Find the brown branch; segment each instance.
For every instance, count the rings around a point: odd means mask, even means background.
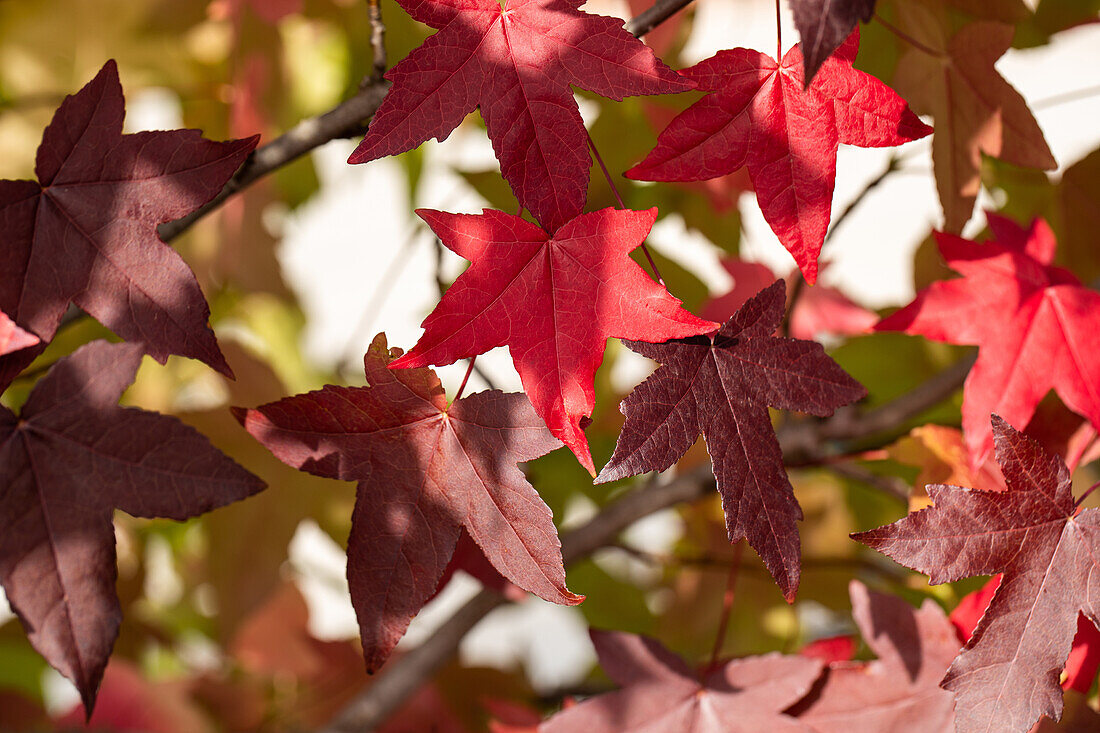
[[[651,7],[626,23],[624,27],[636,37],[644,36],[673,15],[691,3],[692,0],[658,0]]]
[[[381,82],[388,67],[387,55],[385,45],[385,26],[382,20],[380,0],[368,0],[368,13],[371,30],[370,44],[372,49],[373,59],[373,70],[371,79],[376,82]]]
[[[371,731],[381,724],[454,655],[463,637],[488,613],[506,601],[496,591],[482,590],[455,613],[422,644],[389,664],[377,681],[344,709],[322,733],[345,733]],[[567,565],[589,555],[596,550],[613,542],[616,536],[636,521],[659,510],[702,496],[715,486],[708,466],[704,466],[663,483],[651,478],[642,488],[630,492],[608,505],[586,524],[562,535],[562,553]]]
[[[209,213],[217,209],[229,198],[258,180],[331,140],[356,136],[364,132],[364,122],[374,114],[388,90],[389,81],[371,81],[355,95],[326,113],[302,121],[273,141],[256,149],[241,168],[212,200],[187,216],[161,225],[158,229],[161,237],[166,243],[172,241]]]

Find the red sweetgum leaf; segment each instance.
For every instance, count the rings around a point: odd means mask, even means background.
[[[1063,689],[1076,691],[1086,695],[1089,691],[1100,667],[1100,631],[1084,615],[1079,615],[1076,634],[1065,667],[1062,685]],[[1001,581],[1002,575],[995,575],[982,588],[963,597],[949,617],[961,642],[965,643],[969,640],[981,617],[985,612]]]
[[[779,280],[744,304],[722,327],[710,334],[656,344],[625,342],[630,349],[662,365],[623,401],[621,408],[627,418],[612,457],[596,479],[598,483],[671,467],[703,433],[722,500],[730,542],[746,537],[766,565],[788,601],[793,601],[800,577],[800,541],[796,522],[803,517],[785,470],[780,447],[771,423],[768,407],[806,412],[823,417],[866,394],[865,389],[829,358],[818,343],[772,337],[784,315],[785,287]]]
[[[875,0],[789,0],[793,18],[801,37],[801,45],[804,55],[804,78],[810,83],[823,63],[850,35],[859,21],[869,22],[874,14]]]
[[[996,239],[981,245],[950,234],[936,233],[936,239],[946,263],[964,277],[935,283],[917,294],[913,302],[880,322],[875,330],[896,330],[950,343],[978,345],[978,357],[965,382],[961,419],[972,468],[983,464],[994,444],[987,417],[994,412],[1013,424],[1026,425],[1049,390],[1054,389],[1065,405],[1100,428],[1100,346],[1094,336],[1100,332],[1100,294],[1083,286],[1070,271],[1051,265],[1056,243],[1046,222],[1037,218],[1027,230],[1002,216],[988,215]]]
[[[549,231],[556,230],[581,213],[585,202],[591,162],[586,132],[570,86],[576,86],[619,101],[628,96],[681,92],[694,86],[656,58],[652,51],[623,28],[622,20],[580,12],[581,0],[509,0],[502,5],[495,0],[470,0],[461,4],[439,0],[398,0],[414,19],[441,30],[385,74],[394,83],[373,119],[364,139],[348,161],[359,164],[414,148],[430,138],[445,139],[474,107],[479,107],[503,174],[521,204]]]
[[[947,230],[958,233],[970,218],[980,186],[981,157],[983,153],[1015,165],[1048,170],[1057,166],[1040,128],[1022,96],[996,70],[994,64],[1012,44],[1014,26],[988,21],[971,22],[954,33],[946,14],[939,17],[923,3],[895,3],[900,25],[927,48],[921,49],[905,43],[893,81],[899,92],[907,97],[916,112],[933,116],[937,130],[932,142],[933,166]],[[1000,3],[982,3],[993,7]]]
[[[951,625],[938,605],[929,599],[916,611],[900,598],[871,592],[861,582],[853,581],[849,585],[854,618],[865,640],[878,659],[868,662],[836,662],[830,665],[822,684],[817,686],[812,694],[788,711],[820,733],[847,733],[851,731],[954,731],[954,696],[939,687],[939,682],[961,646]]]
[[[100,681],[121,621],[121,611],[114,587],[116,575],[112,512],[116,508],[138,517],[162,517],[181,521],[254,494],[265,485],[212,446],[205,437],[172,417],[115,404],[134,377],[142,358],[143,345],[96,341],[59,360],[34,388],[19,417],[0,407],[0,578],[8,598],[27,631],[30,642],[55,669],[74,682],[80,692],[86,713],[91,715]]]
[[[176,252],[158,237],[157,225],[185,216],[214,197],[255,147],[258,137],[219,143],[205,140],[196,129],[123,134],[124,101],[115,63],[109,60],[95,78],[76,94],[65,98],[45,132],[37,154],[36,181],[0,181],[0,225],[7,237],[0,263],[0,310],[45,341],[52,339],[71,301],[126,340],[144,342],[148,353],[163,364],[170,353],[199,359],[227,376],[232,376],[208,323],[209,309],[193,273]]]
[[[551,602],[574,606],[584,598],[567,591],[558,535],[550,511],[515,464],[542,456],[561,444],[548,432],[524,395],[488,391],[467,396],[448,405],[440,381],[430,369],[388,369],[400,349],[388,350],[384,334],[377,335],[364,359],[368,387],[326,386],[323,390],[297,395],[254,409],[233,408],[242,425],[284,463],[316,475],[359,482],[348,546],[348,580],[359,623],[368,671],[378,670],[402,636],[412,618],[434,593],[464,527],[495,569],[514,584]]]
[[[1003,572],[1003,579],[968,643],[949,668],[941,686],[956,693],[957,731],[1026,731],[1042,716],[1059,719],[1064,702],[1058,679],[1072,647],[1079,611],[1095,626],[1100,620],[1096,579],[1100,574],[1100,510],[1080,510],[1074,502],[1068,470],[1062,461],[994,415],[992,419],[997,461],[1006,479],[1006,491],[987,491],[940,485],[927,487],[934,504],[888,526],[852,535],[858,540],[927,576],[932,584]]]
[[[635,732],[718,733],[770,731],[787,733],[810,732],[809,727],[782,712],[808,693],[824,666],[819,660],[798,656],[784,656],[776,653],[733,660],[702,676],[653,639],[624,633],[592,630],[590,634],[602,668],[622,689],[590,698],[550,718],[539,729],[541,733],[622,733]]]
[[[725,50],[682,72],[708,94],[671,122],[645,160],[624,174],[633,179],[659,181],[693,181],[720,177],[747,166],[764,217],[810,283],[816,282],[818,257],[829,224],[839,143],[869,147],[896,146],[928,135],[932,131],[910,111],[904,99],[877,79],[852,67],[860,40],[854,32],[845,44],[825,62],[809,87],[803,90],[802,57],[799,45],[792,47],[780,62],[758,51],[742,48]]]
[[[717,325],[696,317],[680,307],[680,302],[654,281],[627,255],[646,238],[655,220],[657,210],[635,211],[608,208],[579,216],[550,234],[517,216],[487,209],[480,215],[461,215],[422,209],[417,211],[447,247],[472,263],[443,296],[438,306],[423,322],[424,334],[408,353],[391,364],[392,369],[446,364],[507,344],[527,396],[554,436],[566,444],[590,473],[595,473],[581,418],[591,415],[594,405],[594,375],[602,360],[607,337],[655,341],[704,333]]]

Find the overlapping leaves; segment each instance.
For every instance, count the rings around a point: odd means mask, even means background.
[[[1058,720],[1064,703],[1058,680],[1076,633],[1079,612],[1095,625],[1100,625],[1100,604],[1096,580],[1100,572],[1100,510],[1081,510],[1073,498],[1068,470],[1058,457],[1051,455],[996,415],[992,417],[997,459],[1007,484],[1006,491],[988,491],[940,485],[927,487],[934,504],[891,525],[853,535],[858,540],[929,577],[931,583],[947,582],[966,577],[1004,573],[1001,583],[963,651],[956,657],[941,684],[956,693],[957,731],[1026,731],[1042,716]]]
[[[580,0],[511,0],[503,5],[493,0],[474,0],[462,4],[435,0],[401,0],[401,5],[415,19],[441,30],[385,75],[394,84],[349,162],[360,163],[412,149],[433,136],[444,140],[469,112],[479,106],[503,174],[521,203],[549,231],[555,231],[582,212],[586,197],[590,159],[585,128],[570,88],[571,84],[619,101],[626,96],[680,92],[693,87],[655,57],[652,51],[622,28],[621,20],[580,12]]]
[[[591,414],[594,404],[593,376],[602,360],[605,341],[611,337],[657,342],[706,332],[716,325],[687,313],[665,288],[653,281],[627,255],[645,239],[656,217],[656,209],[642,212],[606,209],[576,217],[551,234],[521,218],[488,209],[482,215],[459,215],[427,210],[418,211],[449,249],[471,261],[471,267],[458,278],[424,322],[424,334],[410,351],[392,364],[397,368],[443,365],[507,344],[528,397],[553,434],[571,449],[586,469],[595,471],[580,419]]]
[[[434,593],[464,529],[498,572],[514,584],[552,602],[575,605],[583,599],[567,590],[559,540],[550,511],[516,466],[559,447],[523,395],[488,391],[464,397],[448,404],[439,380],[430,369],[388,369],[401,350],[388,350],[385,335],[378,335],[364,359],[369,387],[330,387],[252,409],[235,408],[235,414],[249,432],[286,464],[317,475],[359,482],[348,547],[348,578],[369,671],[380,667],[404,633],[413,616]]]

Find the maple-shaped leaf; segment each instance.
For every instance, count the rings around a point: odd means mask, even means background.
[[[794,21],[800,35],[804,58],[804,78],[811,81],[823,63],[849,36],[859,21],[868,22],[874,14],[875,0],[791,0],[790,4]]]
[[[1056,163],[1041,130],[1022,96],[996,71],[994,64],[1011,45],[1015,29],[1011,25],[985,21],[969,23],[951,35],[947,19],[937,19],[924,3],[896,3],[896,8],[905,31],[913,33],[924,49],[906,43],[892,82],[918,113],[932,115],[937,129],[932,142],[933,167],[947,231],[959,232],[971,216],[980,186],[981,157],[983,153],[1019,166],[1043,169],[1055,169]]]
[[[849,587],[854,619],[866,642],[877,659],[869,662],[838,662],[830,665],[822,683],[816,686],[813,693],[788,712],[821,733],[847,733],[851,731],[954,731],[954,696],[938,686],[960,647],[954,629],[939,606],[932,600],[925,600],[920,609],[914,609],[902,599],[869,591],[861,582],[852,581]]]
[[[621,409],[627,418],[612,457],[595,480],[600,483],[646,472],[668,470],[703,434],[722,501],[730,542],[745,537],[762,559],[788,600],[793,600],[800,577],[800,541],[796,522],[803,518],[784,467],[782,454],[769,417],[768,406],[827,416],[836,408],[862,398],[867,391],[829,358],[818,343],[773,337],[784,315],[785,285],[779,280],[744,304],[721,328],[711,334],[657,344],[626,342],[630,349],[663,365],[624,400]]]
[[[993,446],[988,417],[995,412],[1011,423],[1025,426],[1048,391],[1053,388],[1066,406],[1100,428],[1100,346],[1095,337],[1100,331],[1100,294],[1084,287],[1070,271],[1051,265],[1056,245],[1053,233],[1042,219],[1035,220],[1027,230],[1004,217],[988,214],[995,240],[980,244],[950,234],[936,233],[938,249],[950,268],[962,274],[963,278],[937,282],[917,294],[913,302],[880,322],[875,329],[900,331],[950,343],[979,345],[978,357],[965,382],[962,421],[972,468],[982,466]]]
[[[656,209],[634,211],[609,208],[581,215],[550,234],[519,217],[488,209],[480,215],[461,215],[421,209],[417,211],[447,247],[473,263],[446,292],[437,307],[423,322],[424,333],[414,347],[390,366],[397,368],[445,365],[507,344],[527,396],[554,435],[568,446],[585,468],[594,474],[594,467],[580,420],[592,412],[594,404],[594,375],[602,360],[607,337],[656,341],[705,333],[717,325],[698,318],[680,307],[680,302],[654,281],[627,255],[644,241],[656,219]]]
[[[585,128],[570,86],[577,86],[618,101],[627,96],[681,92],[694,86],[658,60],[651,50],[623,28],[622,20],[580,12],[581,0],[469,0],[460,4],[444,0],[398,0],[414,19],[441,30],[385,74],[394,83],[349,162],[361,163],[413,149],[431,137],[443,140],[478,105],[504,176],[521,204],[550,232],[581,213],[586,197],[591,162]]]
[[[630,733],[755,733],[759,731],[810,732],[810,728],[782,712],[808,693],[823,666],[821,661],[799,656],[784,656],[777,653],[732,660],[702,675],[653,639],[624,633],[592,630],[590,634],[602,668],[622,689],[590,698],[553,716],[539,728],[540,733]]]
[[[358,617],[368,671],[381,666],[423,604],[433,595],[464,528],[495,569],[510,582],[549,601],[573,606],[583,599],[567,590],[558,536],[550,511],[515,464],[541,456],[561,445],[544,426],[523,394],[488,391],[467,396],[448,404],[437,375],[429,369],[388,369],[400,349],[388,349],[384,334],[377,335],[364,358],[368,387],[331,386],[248,410],[233,408],[244,427],[283,462],[311,474],[359,482],[348,546],[348,577],[352,602]]]
[[[59,360],[37,384],[18,416],[0,407],[0,579],[12,607],[25,626],[30,641],[52,666],[75,683],[89,715],[121,620],[121,610],[114,588],[116,573],[112,512],[117,508],[136,517],[160,517],[183,520],[256,493],[265,485],[212,446],[206,438],[175,418],[115,404],[137,372],[143,353],[142,344],[111,344],[98,340]]]
[[[910,111],[905,101],[881,81],[852,67],[859,44],[858,31],[824,63],[808,88],[803,90],[802,55],[798,44],[791,48],[780,62],[758,51],[742,48],[723,51],[682,72],[708,94],[670,122],[645,160],[625,173],[632,179],[659,181],[692,181],[720,177],[747,166],[764,218],[793,257],[810,285],[817,279],[817,260],[830,220],[838,143],[868,147],[896,146],[925,136],[932,131]]]
[[[1100,573],[1100,510],[1081,510],[1074,501],[1069,473],[1064,464],[999,417],[992,416],[996,458],[1006,480],[1006,491],[987,491],[942,485],[928,486],[933,506],[911,514],[891,525],[852,535],[855,539],[926,575],[933,585],[972,576],[1003,573],[1003,579],[969,641],[952,664],[941,685],[956,694],[957,731],[972,731],[1025,731],[1043,715],[1058,720],[1064,702],[1058,681],[1076,633],[1078,612],[1083,613],[1093,625],[1100,623],[1100,593],[1095,582]]]
[[[0,181],[0,225],[6,237],[0,264],[0,308],[23,327],[45,340],[52,339],[71,301],[126,340],[144,342],[148,353],[163,364],[170,353],[199,359],[228,376],[232,375],[208,324],[209,308],[194,275],[178,254],[158,237],[157,225],[184,216],[213,198],[254,148],[259,137],[225,142],[208,141],[196,129],[123,134],[124,101],[115,63],[108,60],[97,76],[76,94],[65,98],[43,135],[36,162],[37,181]]]

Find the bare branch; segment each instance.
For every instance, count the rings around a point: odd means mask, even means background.
[[[644,36],[677,12],[690,4],[692,0],[657,0],[654,5],[625,24],[625,28],[636,37]]]
[[[408,653],[390,663],[376,682],[348,705],[322,733],[345,733],[371,731],[383,722],[454,655],[464,635],[493,609],[506,602],[504,598],[494,591],[482,590],[462,607],[425,642]],[[599,548],[611,544],[619,533],[644,516],[685,501],[701,497],[715,485],[708,467],[704,466],[666,482],[650,480],[641,488],[630,492],[607,506],[586,524],[562,535],[562,551],[567,565],[585,557]]]
[[[326,113],[302,121],[273,141],[256,149],[238,172],[230,180],[214,199],[185,217],[161,225],[158,230],[164,242],[170,242],[212,211],[218,208],[230,197],[258,180],[331,140],[356,136],[364,132],[364,122],[374,114],[389,88],[389,81],[372,81],[355,95]]]

